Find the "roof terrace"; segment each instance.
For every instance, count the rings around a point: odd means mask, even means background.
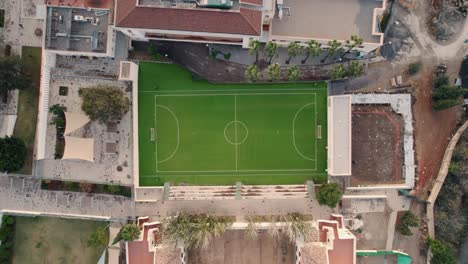
[[[271,32],[273,36],[290,38],[336,40],[348,40],[352,34],[359,35],[365,42],[376,43],[380,43],[380,36],[372,35],[374,9],[380,8],[384,5],[384,1],[380,0],[284,0],[282,7],[282,19],[276,14],[272,22],[272,27]]]
[[[108,27],[109,21],[109,11],[102,9],[69,8],[65,7],[53,7],[49,6],[47,10],[47,21],[45,41],[45,46],[47,49],[67,51],[96,52],[105,53],[107,48]]]

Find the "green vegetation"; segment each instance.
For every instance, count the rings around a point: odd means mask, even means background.
[[[342,44],[336,40],[331,40],[333,41],[328,41],[326,51],[327,49],[327,55],[321,61],[321,63],[324,63],[328,58],[333,57],[343,49],[341,48]]]
[[[254,65],[250,65],[246,70],[245,73],[246,79],[250,82],[256,82],[259,78],[259,71],[258,66]]]
[[[38,110],[39,92],[41,69],[41,55],[42,50],[40,48],[26,47],[22,47],[22,63],[24,66],[24,70],[31,79],[30,85],[26,88],[19,91],[18,108],[18,115],[13,134],[13,136],[23,140],[27,149],[27,155],[23,167],[16,172],[23,174],[32,174],[32,164],[34,149],[35,136]]]
[[[363,71],[363,66],[358,62],[360,61],[352,61],[349,65],[347,69],[347,74],[353,77],[357,77],[361,75]]]
[[[336,80],[344,78],[346,74],[346,70],[344,66],[341,64],[337,64],[333,66],[331,70],[331,78],[332,80]]]
[[[134,224],[127,224],[122,227],[117,235],[114,239],[113,244],[115,244],[122,240],[125,241],[133,241],[137,239],[139,237],[140,233],[140,229],[138,225]]]
[[[90,236],[88,240],[88,246],[93,247],[106,247],[108,244],[109,236],[109,232],[108,227],[102,227],[100,226],[96,228],[96,229]]]
[[[258,56],[261,46],[261,45],[260,41],[256,40],[251,40],[249,43],[249,54],[255,56],[255,60],[254,64],[257,64],[258,62]]]
[[[296,81],[300,78],[301,74],[298,67],[297,66],[293,66],[289,68],[287,74],[289,82],[290,81]]]
[[[385,11],[380,20],[380,25],[379,23],[380,31],[381,32],[385,32],[386,28],[387,28],[391,13],[390,11]]]
[[[161,59],[161,55],[158,50],[156,46],[155,46],[152,42],[148,48],[148,52],[151,56],[153,59],[157,61]]]
[[[323,185],[319,187],[317,193],[316,192],[316,197],[320,205],[326,205],[330,207],[331,208],[335,208],[340,201],[342,196],[342,193],[337,184],[337,183],[332,182],[332,183],[323,184]]]
[[[419,218],[410,211],[405,211],[407,212],[404,212],[399,221],[397,228],[402,235],[409,236],[413,234],[409,228],[410,227],[418,227],[420,222]]]
[[[0,95],[8,91],[18,89],[24,89],[30,87],[31,83],[30,75],[26,66],[22,60],[19,57],[14,56],[10,57],[0,57]]]
[[[347,54],[354,50],[357,47],[361,46],[363,43],[363,39],[356,35],[351,35],[350,39],[348,40],[346,40],[346,46],[349,48],[342,54],[341,58],[342,58]]]
[[[41,188],[45,190],[56,190],[74,192],[84,192],[91,193],[106,194],[119,195],[127,197],[131,197],[131,187],[126,186],[97,184],[87,183],[82,183],[69,181],[49,180],[41,180]]]
[[[193,80],[189,72],[177,65],[140,62],[139,93],[139,152],[140,186],[163,185],[165,181],[174,184],[221,185],[235,184],[238,180],[245,184],[294,184],[303,183],[309,180],[319,183],[326,182],[326,113],[326,82],[306,83],[256,84],[212,84],[206,81]]]
[[[456,264],[457,262],[455,254],[453,250],[442,242],[428,237],[427,242],[430,248],[432,253],[431,264]]]
[[[290,63],[291,59],[301,54],[302,52],[302,48],[299,44],[299,42],[290,42],[290,43],[287,48],[287,52],[289,57],[288,58],[285,63],[288,64]]]
[[[314,40],[311,40],[307,42],[306,52],[306,56],[301,62],[303,65],[309,58],[310,57],[317,57],[320,55],[321,51],[321,44]]]
[[[91,235],[99,228],[104,228],[108,223],[102,222],[78,220],[56,218],[40,217],[16,217],[16,229],[14,245],[14,263],[40,264],[45,263],[97,263],[106,246],[89,246],[88,241]]]
[[[49,108],[49,112],[53,115],[52,119],[51,124],[56,126],[56,142],[54,158],[57,159],[61,159],[63,155],[64,151],[64,146],[65,144],[63,135],[65,131],[65,127],[66,123],[64,110],[66,108],[60,105],[56,104]]]
[[[256,238],[258,235],[261,228],[257,223],[265,222],[269,223],[268,234],[276,238],[280,236],[285,236],[292,242],[296,241],[299,238],[303,239],[306,241],[308,241],[313,230],[311,222],[312,218],[308,215],[305,215],[297,213],[288,213],[290,214],[282,215],[258,216],[246,216],[245,219],[248,224],[246,231],[252,238]]]
[[[25,159],[26,153],[26,147],[24,143],[21,139],[13,137],[8,137],[8,136],[4,138],[0,138],[0,172],[9,172],[16,171],[22,168]]]
[[[83,99],[82,106],[82,110],[89,116],[91,120],[97,120],[102,123],[110,121],[120,120],[125,113],[128,112],[130,105],[129,99],[125,95],[122,89],[108,86],[95,86],[97,87],[83,88],[79,89],[79,96]]]
[[[15,222],[16,222],[14,217],[6,215],[5,214],[2,218],[2,223],[0,227],[0,239],[1,243],[0,248],[0,263],[11,263],[11,259],[13,255],[13,245],[15,229]]]
[[[206,248],[212,240],[212,239],[217,238],[222,234],[232,225],[233,219],[229,217],[222,216],[200,215],[191,215],[184,213],[179,213],[178,215],[166,218],[163,222],[163,228],[162,237],[166,242],[174,244],[181,243],[186,247],[191,248],[193,247],[198,248]]]
[[[279,45],[275,42],[270,41],[265,45],[264,52],[265,54],[268,58],[268,64],[271,64],[271,61],[273,57],[278,57],[279,55]]]
[[[435,87],[432,96],[433,108],[436,110],[443,110],[458,105],[462,103],[461,97],[464,93],[464,89],[461,87],[454,87],[446,85],[444,85],[439,87]]]
[[[270,64],[267,69],[267,72],[268,76],[271,81],[276,81],[280,79],[281,75],[281,68],[279,64],[277,63],[273,64]]]
[[[415,62],[417,63],[413,63],[409,64],[408,70],[408,74],[410,75],[414,75],[418,73],[421,69],[422,67],[422,63],[420,62]]]

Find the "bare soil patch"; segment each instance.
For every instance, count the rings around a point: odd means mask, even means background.
[[[394,112],[390,106],[380,105],[376,106],[354,105],[352,115],[352,169],[351,186],[364,185],[387,184],[404,183],[404,177],[402,168],[403,160],[403,144],[404,122],[402,117]]]

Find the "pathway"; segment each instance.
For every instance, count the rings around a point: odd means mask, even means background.
[[[132,199],[119,196],[70,192],[41,190],[41,180],[35,177],[29,176],[24,177],[20,176],[11,176],[0,173],[0,213],[4,213],[35,216],[36,215],[53,216],[73,218],[91,219],[116,221],[128,219],[132,214]]]

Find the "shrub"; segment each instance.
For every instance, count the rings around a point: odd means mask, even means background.
[[[320,186],[316,195],[316,197],[320,205],[326,205],[330,207],[331,208],[335,208],[341,199],[342,195],[341,191],[336,183],[328,183],[321,186]]]
[[[97,247],[106,246],[108,242],[107,240],[108,240],[107,228],[103,227],[98,227],[90,236],[88,240],[88,247]]]
[[[447,76],[440,76],[436,78],[435,77],[434,83],[435,84],[433,84],[435,88],[440,88],[440,87],[449,85],[449,80]]]
[[[109,86],[96,86],[89,88],[81,88],[79,91],[79,95],[82,99],[82,110],[89,116],[91,120],[97,120],[101,123],[105,123],[109,121],[120,120],[126,112],[127,113],[130,107],[130,102],[121,89]]]
[[[420,62],[415,62],[417,63],[413,63],[409,64],[408,72],[410,75],[414,75],[418,73],[421,69],[422,67],[422,63]]]
[[[331,78],[332,80],[336,80],[344,78],[346,71],[345,67],[341,64],[337,64],[336,66],[335,64],[331,70]]]
[[[140,229],[138,225],[134,224],[127,224],[121,228],[119,232],[115,238],[113,242],[113,244],[115,244],[122,240],[127,241],[133,241],[137,239],[139,237],[140,233]]]
[[[433,108],[436,110],[441,110],[449,108],[457,105],[461,103],[460,97],[464,94],[464,89],[460,87],[453,87],[445,85],[435,88],[432,94]]]
[[[79,188],[81,192],[83,192],[92,193],[94,189],[94,184],[86,183],[82,183],[84,182],[80,183],[79,184]]]
[[[432,252],[431,264],[455,264],[457,263],[455,254],[451,248],[440,241],[428,237],[427,241],[430,248]]]
[[[13,137],[8,137],[8,136],[4,138],[0,138],[0,172],[9,172],[16,171],[22,168],[25,160],[26,152],[26,147],[22,139]]]
[[[411,212],[410,211],[406,211],[401,217],[398,225],[397,228],[399,230],[402,235],[408,236],[414,234],[410,231],[409,227],[418,227],[419,225],[419,218]]]
[[[149,47],[148,48],[148,53],[152,56],[154,60],[160,60],[161,56],[161,55],[158,51],[156,46],[155,46],[151,43]]]

